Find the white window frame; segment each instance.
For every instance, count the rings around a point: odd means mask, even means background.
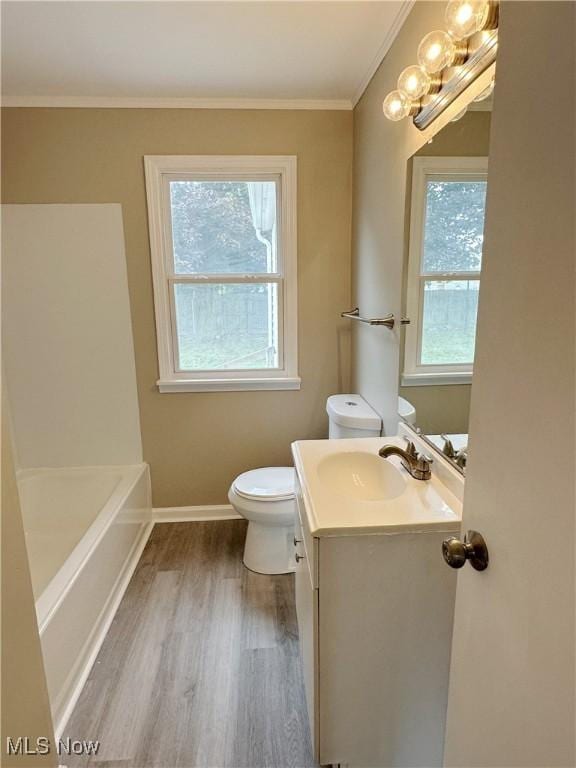
[[[297,336],[297,160],[295,156],[188,156],[144,156],[147,197],[160,379],[157,384],[161,393],[254,390],[289,390],[300,389],[301,380],[298,375]],[[275,181],[277,185],[277,221],[278,255],[277,272],[268,274],[184,275],[174,273],[173,263],[169,182],[177,180],[216,180]],[[266,282],[278,284],[278,332],[280,368],[274,369],[205,371],[178,371],[177,338],[174,319],[173,288],[174,283],[208,283]]]
[[[481,271],[467,272],[425,272],[421,270],[425,228],[427,182],[431,180],[444,181],[487,181],[488,157],[413,157],[407,288],[407,301],[406,312],[412,321],[406,328],[404,359],[404,369],[401,382],[402,386],[412,386],[450,384],[466,384],[472,382],[473,364],[426,365],[419,363],[422,337],[424,286],[426,280],[481,280]]]

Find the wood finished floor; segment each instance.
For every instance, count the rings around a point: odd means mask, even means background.
[[[298,646],[293,575],[265,576],[250,572],[241,564],[246,527],[245,521],[156,524],[64,734],[74,739],[99,739],[101,748],[95,758],[67,758],[66,765],[114,768],[182,767],[219,768],[307,768],[315,765],[312,756]]]

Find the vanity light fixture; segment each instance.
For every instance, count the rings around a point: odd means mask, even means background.
[[[407,94],[412,101],[418,100],[429,93],[437,92],[440,88],[441,84],[440,78],[432,76],[424,69],[417,65],[412,65],[403,70],[398,79],[397,89]]]
[[[396,90],[389,93],[386,97],[383,103],[383,111],[387,118],[393,121],[398,121],[411,114],[416,116],[417,110],[414,105],[414,101],[402,90]]]
[[[424,37],[419,46],[417,53],[418,62],[421,68],[430,74],[440,75],[444,69],[464,62],[467,54],[467,44],[457,42],[446,32],[442,30],[438,30],[430,33]]]
[[[496,20],[495,16],[496,10],[495,4],[491,4],[489,0],[449,0],[445,14],[445,21],[448,32],[454,40],[461,40],[466,39],[479,32],[492,26]]]
[[[417,53],[418,64],[407,67],[399,76],[397,89],[388,94],[383,103],[383,111],[388,120],[397,121],[409,116],[413,118],[415,126],[423,130],[472,82],[495,61],[498,36],[498,0],[449,0],[445,13],[446,30],[435,30],[426,35],[419,45]]]

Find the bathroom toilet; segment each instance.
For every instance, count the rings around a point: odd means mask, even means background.
[[[238,476],[231,485],[228,497],[233,508],[249,522],[243,560],[246,567],[255,572],[266,574],[281,574],[294,571],[294,521],[297,514],[295,496],[295,470],[290,467],[268,467],[248,471]],[[380,436],[381,418],[360,395],[335,395],[328,398],[327,411],[329,418],[329,438]]]
[[[295,567],[293,555],[294,517],[296,513],[295,500],[295,470],[290,467],[268,467],[248,471],[238,476],[233,482],[228,495],[229,500],[236,511],[249,521],[243,559],[244,564],[251,570],[265,574],[278,574],[293,571]]]

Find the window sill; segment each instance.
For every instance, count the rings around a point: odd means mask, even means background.
[[[417,373],[403,374],[401,378],[401,386],[405,387],[416,386],[453,385],[464,385],[472,383],[472,372],[449,372],[444,373],[440,372],[438,373]]]
[[[158,380],[157,385],[160,393],[197,392],[219,392],[273,390],[301,390],[301,379],[297,377],[286,377],[284,378],[206,379],[199,380],[188,379]]]

